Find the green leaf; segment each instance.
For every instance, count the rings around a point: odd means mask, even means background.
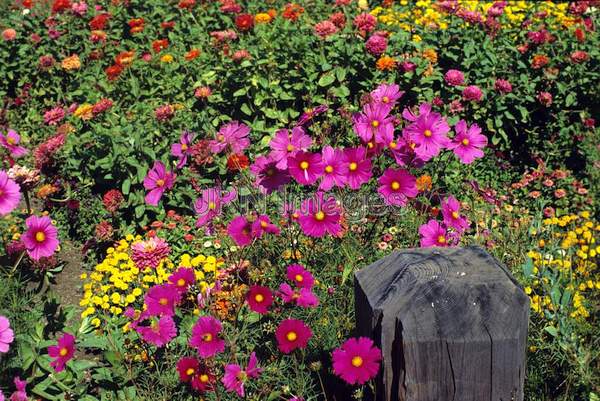
[[[325,74],[319,79],[318,84],[319,86],[323,87],[331,85],[335,80],[335,76],[332,74]]]
[[[557,337],[558,335],[558,330],[553,326],[547,326],[543,329],[547,332],[554,337]]]
[[[249,116],[252,114],[252,111],[251,111],[249,106],[245,103],[241,106],[240,110],[245,114]]]
[[[122,192],[124,195],[128,195],[130,191],[131,184],[131,180],[128,178],[124,180],[122,184]]]
[[[245,95],[247,92],[247,88],[241,88],[233,93],[233,97],[237,97]]]
[[[523,272],[525,277],[529,277],[532,275],[534,264],[533,266],[533,261],[529,258],[528,258],[523,266]]]

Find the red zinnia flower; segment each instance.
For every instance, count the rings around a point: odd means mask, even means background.
[[[95,15],[89,23],[90,29],[93,30],[99,31],[100,30],[104,30],[107,23],[110,17],[110,14],[106,13]]]
[[[152,46],[153,49],[155,53],[158,53],[162,50],[166,49],[169,45],[169,43],[168,39],[159,39],[161,40],[157,40],[153,41]]]
[[[248,14],[241,14],[236,17],[235,22],[237,28],[241,31],[248,31],[252,29],[254,25],[254,18],[252,15]]]
[[[137,18],[129,20],[128,24],[130,28],[130,32],[133,34],[141,32],[144,30],[144,26],[145,22],[143,18]]]
[[[52,6],[52,13],[57,13],[68,10],[72,7],[71,6],[70,0],[55,0]]]
[[[181,0],[178,5],[179,8],[184,9],[191,9],[195,6],[196,2],[195,0]]]

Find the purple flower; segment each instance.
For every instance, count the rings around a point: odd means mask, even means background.
[[[20,136],[16,131],[12,130],[8,130],[6,136],[0,133],[0,144],[9,151],[11,158],[17,158],[22,157],[28,153],[27,149],[23,147],[18,145],[20,142]]]
[[[446,147],[449,143],[447,136],[450,128],[445,119],[439,114],[431,111],[431,105],[426,103],[419,106],[420,114],[416,116],[406,109],[403,113],[404,118],[414,122],[403,130],[403,135],[416,145],[415,150],[416,155],[425,162],[438,155],[441,149]]]
[[[282,186],[290,182],[291,178],[287,169],[283,170],[277,168],[277,162],[269,157],[259,156],[250,167],[250,171],[256,178],[255,184],[260,188],[261,192],[268,194],[279,189]]]
[[[232,153],[239,154],[250,145],[250,141],[248,138],[250,128],[245,124],[234,121],[221,127],[216,136],[216,139],[210,141],[209,146],[212,152],[216,153],[220,153],[229,147]]]
[[[178,157],[178,162],[176,168],[180,169],[186,165],[188,156],[191,154],[191,150],[190,146],[192,141],[193,141],[194,135],[193,133],[187,131],[183,131],[185,132],[181,135],[179,143],[172,144],[171,149],[171,154],[176,157]]]
[[[421,237],[420,243],[421,247],[430,247],[434,246],[443,247],[448,247],[448,235],[447,231],[445,227],[435,220],[430,220],[428,223],[424,224],[419,227],[419,233]]]
[[[19,186],[16,182],[9,178],[7,173],[0,170],[0,216],[5,215],[13,211],[18,205],[20,201],[21,195]]]
[[[450,69],[445,73],[444,78],[446,82],[447,83],[452,86],[456,86],[463,85],[464,83],[464,75],[461,71],[454,69]]]
[[[507,80],[503,79],[496,79],[495,84],[494,82],[494,87],[498,92],[502,94],[506,94],[512,92],[512,87],[511,83]]]
[[[371,166],[371,160],[367,157],[367,153],[366,149],[362,147],[356,148],[348,148],[344,150],[343,164],[344,168],[347,172],[345,179],[346,184],[352,189],[359,189],[361,185],[368,182],[372,175]]]
[[[465,217],[460,215],[460,204],[457,199],[452,196],[448,196],[442,203],[442,214],[444,219],[444,223],[448,226],[453,228],[459,232],[464,232],[469,226],[469,222]]]
[[[399,90],[401,88],[395,84],[389,84],[381,83],[375,90],[370,93],[373,102],[381,104],[388,107],[388,112],[395,106],[397,101],[403,96],[404,92]]]
[[[479,87],[475,85],[472,85],[465,87],[462,93],[464,101],[472,101],[477,102],[481,101],[483,97],[483,93]]]
[[[209,223],[216,217],[220,215],[222,211],[222,206],[232,201],[237,196],[237,192],[234,190],[228,192],[223,195],[221,189],[217,187],[204,189],[200,197],[194,202],[194,210],[199,216],[196,222],[196,227],[201,227]]]
[[[64,119],[65,115],[65,110],[61,107],[56,107],[49,110],[44,113],[44,122],[48,125],[52,126],[57,125]]]
[[[250,222],[243,216],[237,216],[230,222],[227,228],[227,233],[234,241],[238,246],[246,246],[252,243],[253,238],[252,233],[252,226]]]
[[[334,186],[343,187],[345,183],[345,178],[347,171],[343,162],[344,155],[342,150],[333,148],[328,145],[323,148],[322,154],[323,158],[324,170],[319,187],[320,190],[329,191]]]
[[[288,159],[288,166],[290,174],[297,182],[303,185],[313,185],[323,173],[325,167],[320,154],[301,151]]]
[[[262,370],[257,367],[258,363],[255,353],[253,351],[250,356],[247,368],[245,370],[240,366],[236,364],[230,364],[225,366],[225,373],[222,380],[227,392],[236,392],[241,397],[245,397],[245,393],[244,386],[249,378],[258,378]]]
[[[27,230],[21,238],[27,250],[28,255],[34,260],[38,260],[43,257],[48,257],[52,256],[58,247],[59,243],[58,236],[58,232],[48,216],[44,216],[40,217],[33,215],[26,219]]]
[[[311,138],[307,135],[302,127],[294,127],[292,130],[290,135],[289,130],[285,129],[278,130],[270,143],[271,152],[268,157],[277,162],[277,168],[283,170],[287,169],[287,162],[289,157],[294,155],[299,151],[306,151],[311,146],[312,142]]]
[[[321,105],[313,109],[307,109],[300,118],[296,124],[298,126],[308,127],[311,124],[314,117],[323,113],[327,111],[329,106],[325,105]]]
[[[481,128],[476,124],[472,124],[469,128],[464,120],[460,120],[455,126],[455,130],[457,134],[448,146],[464,164],[471,164],[476,158],[480,158],[484,156],[482,149],[486,147],[488,141],[486,136],[481,135]]]
[[[14,339],[14,333],[10,326],[9,320],[4,316],[0,316],[0,353],[8,353],[10,345]]]
[[[146,312],[151,316],[173,316],[175,312],[175,307],[181,300],[181,294],[175,285],[167,283],[168,284],[156,285],[150,288],[146,294],[144,299],[144,303],[147,307]]]
[[[393,138],[393,132],[394,130],[393,119],[388,115],[390,110],[389,106],[377,103],[364,105],[363,112],[358,114],[353,117],[354,127],[355,131],[364,143],[370,142],[373,138],[378,143],[388,144]]]
[[[176,176],[173,172],[167,172],[163,163],[159,161],[155,161],[153,167],[149,171],[144,179],[143,184],[145,188],[149,191],[145,198],[146,203],[150,205],[157,206],[160,199],[166,190],[173,187]]]
[[[405,206],[408,198],[411,197],[415,197],[418,193],[416,185],[416,178],[409,173],[408,171],[399,169],[394,169],[388,168],[378,180],[380,186],[378,190],[387,205]]]
[[[198,349],[198,354],[203,358],[211,357],[225,350],[225,341],[218,337],[222,330],[222,325],[220,321],[211,316],[201,316],[192,328],[192,334],[189,341],[190,347]]]
[[[26,387],[27,383],[25,380],[21,380],[18,376],[14,378],[14,382],[16,389],[16,391],[11,395],[10,400],[11,401],[28,401],[28,396],[26,392]]]
[[[386,51],[388,43],[387,39],[383,36],[379,35],[373,35],[366,41],[365,45],[368,52],[373,55],[378,56],[382,54]]]
[[[149,326],[142,326],[134,325],[135,329],[145,342],[152,344],[158,347],[162,347],[171,341],[177,334],[176,324],[171,316],[163,316],[158,319],[154,317],[150,317],[151,322]]]
[[[256,219],[252,224],[252,236],[255,238],[261,238],[264,233],[267,233],[277,235],[280,233],[280,229],[270,221],[269,215],[259,215]]]
[[[302,202],[301,209],[297,212],[298,216],[298,223],[305,234],[314,237],[322,237],[327,234],[336,235],[340,233],[342,229],[340,224],[341,216],[341,212],[334,198],[330,196],[326,198],[324,193],[318,192],[315,196]]]
[[[56,345],[48,347],[48,355],[55,359],[49,364],[54,368],[57,373],[63,371],[65,366],[66,362],[73,358],[74,353],[75,349],[75,337],[69,333],[65,333],[61,338],[59,338]]]

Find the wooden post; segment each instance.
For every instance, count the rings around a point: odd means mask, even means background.
[[[396,252],[355,273],[355,292],[357,335],[371,337],[381,347],[383,356],[377,391],[377,401],[523,401],[529,307],[529,299],[505,267],[479,247],[461,248],[434,248],[410,249]]]

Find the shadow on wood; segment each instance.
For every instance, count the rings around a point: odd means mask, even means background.
[[[370,337],[382,348],[383,360],[377,386],[377,401],[523,401],[527,330],[529,311],[529,299],[505,267],[479,247],[461,248],[434,248],[412,249],[396,252],[355,273],[355,298],[358,335]]]

